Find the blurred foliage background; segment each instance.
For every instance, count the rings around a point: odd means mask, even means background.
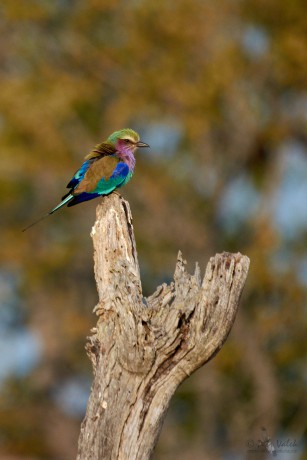
[[[92,310],[98,300],[94,280],[90,230],[95,218],[96,200],[58,213],[23,234],[20,229],[56,205],[65,190],[65,186],[92,146],[116,130],[128,126],[140,132],[142,139],[151,145],[151,150],[138,154],[135,176],[123,192],[132,208],[144,293],[148,296],[159,283],[171,280],[178,249],[182,250],[191,271],[197,259],[203,270],[210,256],[223,251],[239,251],[251,257],[251,267],[239,313],[230,337],[217,357],[185,382],[174,397],[154,455],[155,460],[249,459],[248,444],[261,438],[261,427],[265,427],[273,442],[290,439],[298,445],[286,459],[306,459],[306,329],[307,259],[307,24],[306,1],[250,0],[163,0],[56,0],[0,1],[1,54],[0,83],[1,212],[0,289],[0,457],[4,460],[67,460],[75,458],[79,430],[93,374],[84,350],[85,339],[96,322]]]

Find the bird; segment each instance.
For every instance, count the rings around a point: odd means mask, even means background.
[[[83,163],[66,186],[69,190],[62,198],[59,204],[46,214],[23,229],[25,231],[64,206],[70,207],[97,197],[111,194],[112,192],[126,184],[131,178],[133,174],[136,160],[134,155],[138,147],[139,148],[151,147],[148,144],[140,140],[139,134],[130,128],[125,128],[114,132],[104,141],[93,148],[85,157]]]

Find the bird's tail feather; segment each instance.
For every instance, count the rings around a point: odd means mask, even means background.
[[[58,210],[74,198],[75,197],[71,194],[67,194],[69,195],[63,197],[62,201],[54,208],[47,214],[51,214]]]
[[[23,232],[40,222],[40,221],[44,219],[58,210],[74,198],[73,195],[69,194],[54,208],[49,212],[38,219],[23,229],[22,232]]]

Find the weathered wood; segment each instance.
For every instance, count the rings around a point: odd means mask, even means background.
[[[173,281],[170,285],[163,284],[156,289],[155,293],[147,299],[143,298],[131,215],[128,203],[115,193],[104,199],[97,207],[97,219],[92,231],[94,250],[95,274],[100,301],[94,310],[98,317],[97,327],[93,329],[87,345],[87,351],[93,365],[95,374],[86,414],[80,432],[78,455],[78,460],[148,460],[155,445],[170,400],[179,384],[193,372],[209,360],[219,351],[226,339],[234,321],[240,296],[247,276],[250,259],[240,254],[221,253],[210,259],[203,281],[197,264],[194,275],[187,274],[184,261],[179,253]]]

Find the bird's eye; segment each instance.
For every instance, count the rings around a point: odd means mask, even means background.
[[[126,143],[130,143],[130,140],[128,139],[124,139],[125,144]]]

